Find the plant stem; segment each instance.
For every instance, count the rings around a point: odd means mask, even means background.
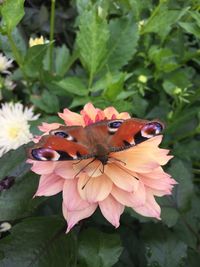
[[[51,9],[50,26],[50,41],[49,58],[49,66],[51,73],[53,70],[53,56],[54,40],[54,36],[55,20],[55,6],[56,0],[51,0]]]
[[[12,50],[14,58],[17,63],[22,70],[22,57],[20,52],[15,44],[15,41],[14,41],[12,36],[11,33],[8,33],[7,36]]]

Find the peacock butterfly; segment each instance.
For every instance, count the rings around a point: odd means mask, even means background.
[[[50,131],[49,135],[45,135],[40,139],[39,143],[35,144],[34,147],[29,150],[29,157],[34,160],[41,161],[58,161],[79,160],[91,158],[97,159],[104,165],[106,165],[108,161],[110,153],[116,152],[128,149],[137,145],[142,142],[155,136],[161,133],[164,127],[162,123],[158,121],[149,121],[132,118],[125,120],[120,119],[110,120],[105,120],[91,124],[85,127],[81,126],[62,126],[55,130]]]

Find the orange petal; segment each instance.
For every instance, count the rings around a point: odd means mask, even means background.
[[[68,211],[75,211],[82,210],[90,206],[90,204],[81,198],[77,190],[77,183],[78,179],[74,179],[70,180],[65,180],[65,182],[63,188],[63,200]]]
[[[126,163],[126,167],[131,170],[140,173],[147,173],[151,172],[156,168],[157,168],[161,165],[165,164],[170,160],[172,156],[167,155],[169,151],[167,150],[158,148],[158,146],[162,140],[162,136],[157,136],[153,138],[152,138],[124,151],[113,153],[114,157],[125,162]]]
[[[68,109],[66,109],[68,108],[64,109],[63,113],[58,113],[59,117],[62,118],[67,126],[78,125],[83,125],[83,120],[81,115],[74,112],[72,112]]]
[[[82,173],[79,178],[78,181],[78,191],[82,198],[91,203],[96,203],[96,202],[104,200],[110,193],[112,189],[112,181],[104,174],[100,175],[102,176],[94,177],[90,177],[87,175],[83,173]]]
[[[71,228],[81,220],[90,216],[93,214],[97,207],[97,204],[92,204],[88,207],[82,210],[78,211],[68,211],[66,206],[65,205],[63,201],[63,207],[62,209],[64,218],[65,218],[68,224],[67,230],[67,234],[71,229]]]
[[[124,210],[124,205],[123,205],[115,200],[110,194],[107,198],[100,202],[99,201],[99,206],[103,215],[111,224],[115,226],[115,228],[119,227],[120,223],[119,222],[120,217]]]
[[[92,103],[87,103],[84,107],[82,111],[80,112],[83,117],[86,115],[94,122],[95,122],[95,118],[97,114],[98,110],[98,109],[95,108]]]
[[[73,166],[74,171],[76,175],[81,172],[85,172],[89,176],[95,177],[103,175],[102,174],[102,164],[101,162],[97,160],[93,161],[93,159],[89,158],[91,159],[82,160],[74,163]]]
[[[56,175],[52,174],[50,175],[42,175],[40,178],[39,184],[36,194],[35,192],[35,196],[49,196],[54,195],[62,191],[64,183],[64,179]]]
[[[119,113],[118,112],[114,107],[107,107],[109,108],[105,108],[104,111],[105,117],[108,119],[113,119],[113,115],[115,118],[118,118]]]
[[[105,166],[105,173],[113,182],[116,186],[126,191],[131,192],[132,192],[136,190],[138,185],[138,181],[135,177],[131,172],[131,171],[116,163],[110,163]]]

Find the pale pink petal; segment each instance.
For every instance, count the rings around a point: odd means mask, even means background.
[[[153,217],[159,219],[160,219],[160,215],[161,211],[160,207],[155,200],[154,196],[153,196],[152,192],[148,191],[146,193],[146,201],[144,205],[132,208],[138,213],[144,216],[149,217]]]
[[[73,165],[74,163],[70,161],[61,161],[60,163],[59,161],[55,167],[54,172],[55,173],[60,176],[66,179],[73,179],[75,177],[76,173],[73,169]]]
[[[105,173],[113,182],[116,186],[126,191],[131,192],[137,190],[138,184],[137,176],[133,175],[130,170],[127,169],[117,163],[110,163],[105,166]]]
[[[146,195],[145,188],[143,184],[143,183],[140,182],[139,181],[137,190],[134,192],[128,192],[121,189],[115,186],[113,186],[112,191],[111,193],[114,198],[119,202],[124,205],[129,207],[133,207],[140,206],[144,204],[146,200]]]
[[[40,178],[39,184],[36,194],[35,192],[35,196],[49,196],[54,195],[62,191],[64,183],[64,179],[56,175],[52,174],[51,175],[47,174],[49,175],[42,175]]]
[[[90,177],[87,175],[83,173],[82,173],[79,178],[78,183],[78,191],[82,198],[91,203],[96,203],[96,202],[104,200],[110,193],[111,192],[113,183],[112,182],[105,174],[100,175],[102,176],[94,177]]]
[[[107,198],[100,202],[99,201],[99,206],[103,215],[111,224],[115,226],[115,228],[119,227],[120,223],[119,222],[120,217],[124,210],[124,205],[123,205],[115,200],[110,194]]]
[[[60,123],[47,123],[43,122],[42,125],[38,126],[39,130],[46,133],[49,133],[49,131],[59,128],[61,125]]]
[[[32,171],[38,174],[51,174],[54,170],[57,164],[57,162],[47,161],[33,161],[33,159],[31,163],[34,165],[31,168]],[[29,162],[30,164],[30,161]]]
[[[83,125],[83,120],[81,115],[74,112],[72,112],[68,109],[66,109],[68,108],[64,109],[63,113],[58,113],[59,117],[62,118],[67,126],[78,125]]]
[[[149,177],[144,177],[141,175],[139,175],[139,176],[141,180],[144,184],[144,185],[154,189],[161,190],[165,190],[169,189],[171,190],[173,186],[174,182],[174,180],[170,178],[153,179],[147,178]]]
[[[90,206],[92,204],[90,204],[81,198],[77,190],[77,183],[78,179],[73,179],[71,180],[66,180],[64,184],[63,191],[63,200],[68,211],[77,211],[82,210]]]
[[[68,211],[66,206],[65,205],[63,201],[63,215],[66,220],[68,224],[67,230],[67,234],[71,229],[71,228],[81,220],[89,217],[93,214],[97,207],[97,204],[92,204],[88,207],[82,210],[76,211]]]
[[[167,178],[171,178],[171,176],[165,172],[164,171],[162,168],[163,167],[159,167],[155,169],[148,173],[142,173],[142,176],[145,177],[152,179],[158,179]]]

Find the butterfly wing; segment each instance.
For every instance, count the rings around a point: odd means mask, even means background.
[[[90,158],[94,156],[89,152],[87,138],[83,126],[73,126],[67,127],[62,125],[60,128],[50,131],[50,135],[46,135],[41,138],[39,142],[33,148],[29,150],[29,157],[34,160],[45,161],[77,160]]]
[[[130,148],[131,147],[140,143],[161,133],[164,127],[164,126],[161,122],[157,121],[152,121],[142,120],[133,118],[123,121],[119,127],[110,139],[110,151],[112,152]],[[111,127],[112,125],[112,121],[111,123]]]

